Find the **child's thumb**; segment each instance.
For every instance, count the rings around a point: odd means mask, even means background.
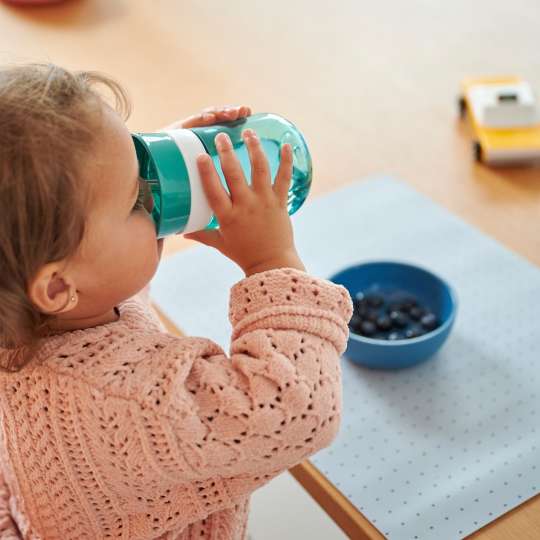
[[[204,230],[185,234],[184,237],[218,249],[221,243],[221,236],[219,230]]]

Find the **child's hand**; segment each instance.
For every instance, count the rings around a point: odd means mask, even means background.
[[[247,106],[225,106],[221,107],[209,107],[197,114],[182,120],[179,120],[157,131],[162,131],[166,130],[197,127],[201,127],[218,123],[234,121],[240,118],[246,117],[251,115],[251,108]]]
[[[287,201],[292,172],[292,151],[290,145],[282,145],[281,158],[275,181],[272,186],[268,161],[256,134],[251,130],[245,130],[242,134],[250,156],[252,176],[251,186],[247,183],[239,161],[233,149],[229,137],[223,133],[218,134],[215,139],[222,169],[231,195],[227,193],[220,180],[211,158],[206,154],[198,155],[197,162],[203,185],[209,203],[219,222],[220,230],[206,230],[184,235],[185,237],[213,247],[238,264],[244,271],[246,276],[274,268],[289,267],[305,270],[294,245],[292,226],[287,209]]]

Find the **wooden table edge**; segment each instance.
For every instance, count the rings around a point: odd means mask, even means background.
[[[293,476],[348,537],[357,540],[385,540],[385,537],[371,523],[310,461],[306,460],[288,470]]]

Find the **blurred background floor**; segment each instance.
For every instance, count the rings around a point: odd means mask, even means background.
[[[253,540],[274,540],[278,539],[287,540],[299,539],[322,540],[343,540],[347,537],[325,512],[320,509],[310,496],[289,473],[284,473],[275,478],[268,484],[254,493],[251,499],[251,509],[248,528]]]

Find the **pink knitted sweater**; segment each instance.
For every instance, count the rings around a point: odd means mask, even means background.
[[[349,293],[342,287],[290,268],[259,273],[236,283],[231,291],[229,315],[233,330],[229,357],[217,344],[201,337],[178,337],[167,333],[150,306],[147,291],[119,304],[120,320],[84,330],[76,330],[47,338],[36,357],[18,373],[0,374],[0,404],[1,426],[0,539],[18,538],[56,540],[87,539],[239,540],[245,538],[250,494],[269,480],[329,444],[338,432],[341,404],[340,355],[345,348],[352,307]]]

